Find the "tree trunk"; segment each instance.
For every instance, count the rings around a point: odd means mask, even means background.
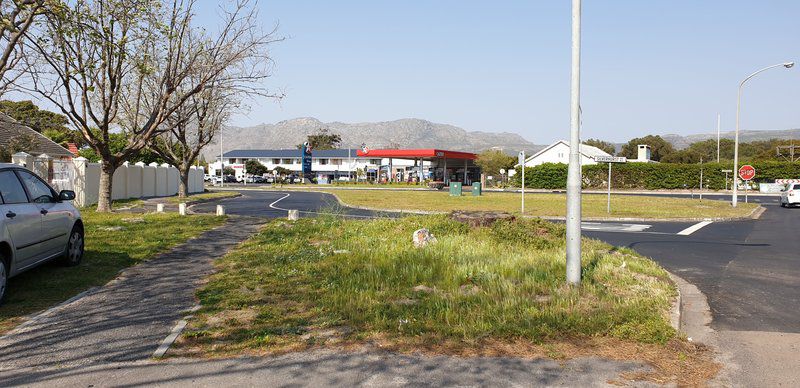
[[[185,198],[189,195],[188,184],[189,181],[190,167],[181,165],[179,168],[180,182],[179,181],[178,198]]]
[[[117,166],[110,162],[106,161],[102,161],[99,182],[99,192],[97,210],[99,212],[112,212],[112,187],[113,175],[117,167]]]

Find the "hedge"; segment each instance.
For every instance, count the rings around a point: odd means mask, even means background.
[[[628,163],[612,165],[612,187],[616,189],[645,189],[649,190],[670,189],[699,189],[701,167],[703,171],[704,187],[715,190],[725,189],[725,174],[721,170],[733,168],[730,163],[679,164],[664,163]],[[566,189],[567,164],[546,163],[538,166],[526,168],[526,187],[542,189]],[[800,163],[771,161],[749,163],[756,169],[755,183],[773,183],[775,179],[800,178]],[[607,187],[608,171],[607,163],[593,165],[586,165],[582,167],[583,188],[603,188]],[[521,175],[517,174],[514,178],[516,185],[520,185]],[[728,188],[734,174],[728,173]]]

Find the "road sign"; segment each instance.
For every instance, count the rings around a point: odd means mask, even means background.
[[[302,176],[307,179],[311,179],[313,175],[312,170],[312,147],[308,142],[304,142],[303,144],[301,156],[302,164]]]
[[[596,161],[594,162],[603,163],[624,163],[628,162],[626,157],[604,156],[596,156],[592,158]]]
[[[721,172],[726,173],[731,173],[734,171],[732,170],[721,170]]]
[[[739,177],[742,179],[746,181],[752,180],[755,176],[755,169],[750,165],[743,165],[739,170]]]

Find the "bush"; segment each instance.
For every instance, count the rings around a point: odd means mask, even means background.
[[[724,169],[732,169],[732,165],[727,163],[682,164],[663,163],[628,163],[612,165],[612,187],[616,189],[646,189],[650,190],[669,189],[698,189],[700,184],[700,171],[703,170],[704,187],[715,190],[723,190],[726,186]],[[566,189],[567,165],[547,163],[534,167],[526,168],[526,187],[541,189]],[[771,161],[749,163],[756,169],[756,182],[772,182],[776,179],[793,178],[800,178],[800,163]],[[607,187],[608,165],[604,164],[586,165],[582,168],[583,188],[603,188]],[[728,187],[730,187],[734,174],[728,173]],[[516,185],[520,185],[521,176],[514,176]]]

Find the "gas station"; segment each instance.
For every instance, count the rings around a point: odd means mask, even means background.
[[[394,182],[411,181],[419,182],[429,180],[436,182],[441,182],[448,186],[450,182],[461,182],[465,185],[469,185],[475,182],[480,182],[480,168],[474,163],[478,155],[473,153],[438,149],[373,149],[361,148],[356,154],[361,158],[377,158],[388,160],[388,164],[382,165],[378,178],[382,181]],[[395,166],[394,160],[412,161],[414,165],[399,167]]]

